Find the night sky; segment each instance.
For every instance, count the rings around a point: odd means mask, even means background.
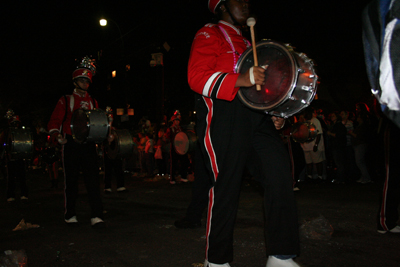
[[[159,120],[163,75],[164,77],[165,112],[169,117],[175,109],[182,110],[184,117],[194,109],[193,94],[187,84],[186,69],[192,40],[197,30],[213,18],[207,7],[207,1],[191,0],[167,1],[154,0],[140,1],[55,1],[7,3],[2,9],[2,43],[4,47],[2,58],[2,96],[0,100],[0,113],[5,114],[8,108],[14,109],[21,117],[31,121],[42,120],[46,124],[59,97],[72,91],[71,74],[76,66],[75,60],[88,55],[98,60],[98,71],[90,92],[100,102],[100,106],[110,105],[114,108],[130,105],[135,110],[135,121],[146,115],[155,123]],[[361,11],[370,0],[334,1],[320,1],[314,0],[270,1],[252,0],[252,11],[257,19],[256,30],[256,40],[269,39],[291,44],[297,52],[303,52],[316,63],[316,70],[319,77],[318,98],[312,105],[322,107],[328,111],[344,109],[354,110],[354,104],[359,101],[370,101],[370,91],[365,72],[361,36]],[[151,53],[164,53],[164,67],[150,67]],[[111,19],[107,27],[99,27],[100,17]],[[117,79],[111,79],[109,75],[111,69],[117,69]],[[162,47],[166,41],[171,48],[168,52]],[[124,72],[125,64],[131,64],[130,72]],[[111,85],[111,90],[107,91],[107,84]]]

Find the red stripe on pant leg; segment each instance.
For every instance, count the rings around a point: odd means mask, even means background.
[[[211,227],[212,212],[212,208],[214,203],[214,187],[212,187],[209,192],[209,201],[207,217],[207,221],[206,226],[207,224],[206,231],[206,253],[205,258],[208,259],[209,240],[209,235]]]
[[[211,138],[210,129],[212,119],[213,115],[213,101],[209,98],[203,97],[208,109],[208,113],[206,117],[207,126],[204,140],[205,148],[209,157],[210,161],[211,169],[213,173],[214,182],[216,182],[219,172],[216,157]],[[211,229],[212,211],[214,203],[214,187],[212,187],[209,192],[209,203],[208,208],[206,228],[206,253],[205,258],[208,259],[209,241],[209,236]]]
[[[213,114],[213,103],[211,99],[209,98],[203,97],[204,100],[207,106],[209,112],[208,113],[206,119],[207,124],[204,142],[206,150],[210,159],[211,168],[213,172],[215,181],[217,180],[218,174],[218,167],[216,157],[211,138],[210,128]]]

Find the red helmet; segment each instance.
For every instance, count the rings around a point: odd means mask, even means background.
[[[180,122],[181,119],[179,115],[173,115],[170,120],[170,122],[172,122],[176,120],[179,120]]]
[[[216,9],[219,4],[223,1],[226,1],[224,0],[208,0],[208,5],[209,9],[212,13],[216,14]]]
[[[95,60],[87,56],[85,56],[79,64],[79,65],[72,75],[73,80],[77,79],[78,78],[86,78],[90,80],[91,83],[92,81],[92,77],[95,75],[96,71],[96,64]]]
[[[12,126],[16,126],[20,125],[21,122],[19,116],[17,115],[13,115],[8,121],[9,125]]]
[[[92,74],[91,70],[84,68],[79,68],[75,70],[72,75],[72,79],[74,80],[78,78],[86,78],[90,80],[90,82],[92,82],[92,78],[93,74]]]

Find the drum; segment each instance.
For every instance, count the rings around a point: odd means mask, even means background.
[[[197,137],[194,132],[188,131],[186,132],[180,132],[175,135],[174,142],[173,141],[174,148],[177,153],[181,155],[185,155],[186,153],[194,151],[197,139]]]
[[[109,132],[109,124],[107,114],[103,110],[99,109],[90,110],[78,109],[73,112],[71,122],[71,128],[73,139],[78,143],[82,143],[91,142],[100,143],[104,141],[107,137]]]
[[[310,105],[316,93],[317,82],[318,76],[315,74],[313,61],[304,54],[294,52],[291,46],[268,40],[263,40],[256,44],[259,66],[267,66],[265,73],[266,77],[265,84],[261,86],[261,90],[257,91],[255,85],[251,87],[243,87],[239,89],[238,94],[239,99],[247,106],[253,109],[262,111],[274,116],[287,118],[299,112]],[[250,47],[241,55],[235,67],[236,73],[244,73],[254,65],[253,54],[253,49]]]
[[[299,122],[295,124],[294,123],[291,133],[291,135],[294,141],[301,143],[305,143],[313,141],[316,137],[318,133],[317,129],[316,129],[315,125],[310,122]]]
[[[29,128],[10,128],[9,131],[6,146],[6,151],[8,155],[10,160],[31,159],[33,155],[34,147],[33,141],[32,134]]]
[[[114,134],[114,140],[110,143],[106,142],[106,150],[107,154],[110,159],[114,159],[118,157],[127,157],[133,154],[134,145],[133,140],[133,138],[128,129],[114,130],[113,128],[112,133],[113,136]]]

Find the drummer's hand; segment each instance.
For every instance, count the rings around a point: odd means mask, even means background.
[[[67,143],[67,139],[66,138],[62,138],[64,137],[60,134],[58,134],[57,139],[59,144],[63,145]]]
[[[250,72],[250,68],[247,72],[240,74],[235,85],[235,87],[250,87],[254,85],[254,84],[252,84],[250,77],[251,76]],[[265,69],[261,67],[259,67],[253,66],[253,72],[255,84],[261,85],[263,85],[265,82]]]
[[[279,130],[283,128],[285,121],[285,119],[284,118],[272,116],[272,120],[276,129]]]

